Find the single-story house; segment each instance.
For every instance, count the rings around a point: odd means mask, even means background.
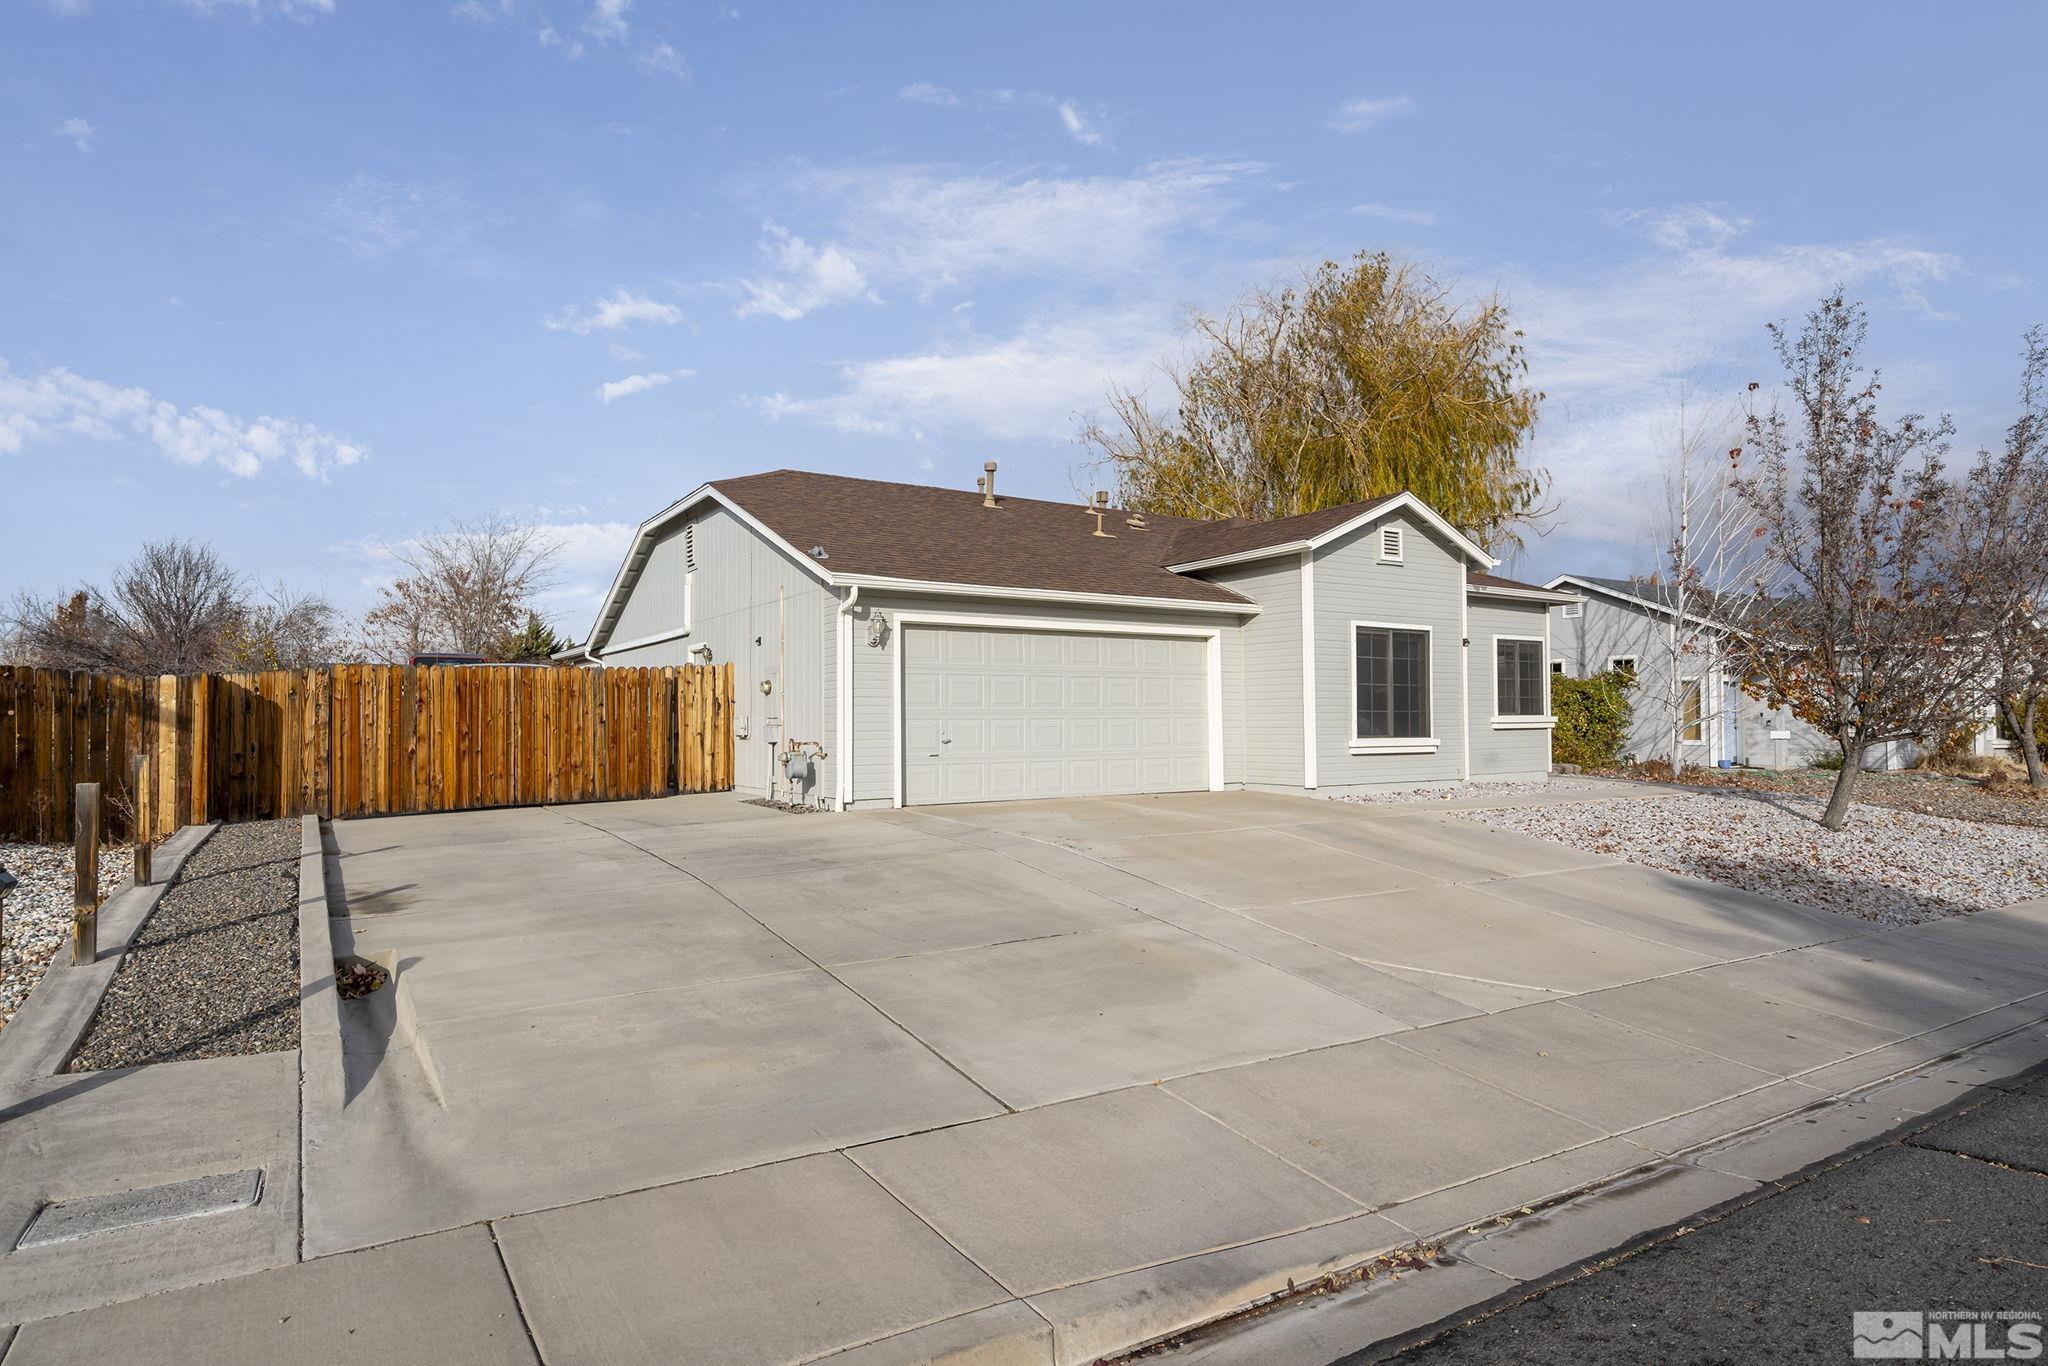
[[[1679,665],[1682,688],[1678,695],[1684,723],[1678,739],[1684,763],[1713,765],[1722,761],[1776,768],[1800,765],[1835,748],[1831,738],[1783,708],[1774,708],[1743,691],[1711,624],[1687,610],[1680,626],[1680,596],[1671,584],[1645,578],[1625,579],[1563,573],[1545,585],[1579,599],[1552,607],[1553,668],[1577,679],[1618,668],[1635,676],[1634,709],[1623,752],[1639,760],[1669,760],[1673,747],[1670,682],[1674,663],[1673,638],[1681,630],[1699,646]],[[1909,741],[1876,745],[1864,760],[1866,769],[1907,768],[1921,752]],[[1988,720],[1975,742],[1979,754],[2002,746]]]
[[[710,482],[641,524],[578,657],[603,666],[735,662],[738,786],[841,808],[1234,788],[1326,792],[1548,775],[1550,760],[1548,609],[1574,595],[1491,575],[1498,561],[1416,497],[1405,493],[1274,521],[1204,521],[997,495],[992,464],[980,493],[786,470]]]

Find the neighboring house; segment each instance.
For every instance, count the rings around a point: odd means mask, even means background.
[[[1669,760],[1673,746],[1670,683],[1674,660],[1673,638],[1679,631],[1679,596],[1670,584],[1565,573],[1552,579],[1547,587],[1577,594],[1584,600],[1552,608],[1553,667],[1574,677],[1586,677],[1618,667],[1634,674],[1633,715],[1623,752],[1639,760]],[[1716,764],[1722,761],[1772,768],[1794,767],[1835,749],[1832,738],[1781,708],[1773,708],[1744,692],[1710,625],[1688,611],[1683,628],[1700,646],[1680,664],[1682,720],[1679,743],[1685,764]],[[1918,746],[1902,741],[1875,746],[1864,761],[1867,769],[1907,768],[1919,756]],[[1990,753],[1999,743],[1988,726],[1975,740],[1979,753]]]
[[[797,794],[839,807],[1247,788],[1328,792],[1549,773],[1548,609],[1571,595],[1488,575],[1496,560],[1407,493],[1271,522],[1208,522],[790,470],[709,483],[641,525],[579,656],[610,666],[735,661],[737,784],[767,793],[791,745],[824,751]]]

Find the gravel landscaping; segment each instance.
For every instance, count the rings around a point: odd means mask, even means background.
[[[70,845],[0,843],[0,864],[20,881],[0,909],[0,1026],[4,1028],[31,993],[61,948],[68,945],[71,933],[74,880],[73,851]],[[125,884],[132,869],[132,846],[112,844],[101,847],[99,877],[103,900]]]
[[[1391,805],[1451,801],[1467,801],[1517,797],[1531,794],[1588,793],[1611,790],[1612,784],[1577,781],[1567,776],[1545,780],[1521,781],[1477,781],[1442,784],[1430,787],[1337,795],[1329,799],[1345,803],[1365,805]]]
[[[299,1038],[297,906],[300,824],[296,819],[221,826],[187,859],[178,878],[141,929],[99,1009],[72,1064],[73,1072],[156,1063],[295,1049]]]
[[[1978,779],[1921,771],[1895,773],[1867,772],[1858,777],[1854,795],[1856,802],[1933,816],[1942,816],[1969,821],[2048,828],[2048,794],[2038,794],[2018,782],[1995,788]],[[1824,797],[1831,791],[1836,773],[1813,769],[1780,770],[1697,768],[1682,771],[1675,780],[1660,766],[1642,772],[1618,770],[1611,776],[1695,786]]]
[[[1825,803],[1819,798],[1731,792],[1474,811],[1461,816],[1486,825],[1885,924],[1906,924],[2048,896],[2048,830],[1981,823],[1857,804],[1847,830],[1829,833],[1816,823]]]

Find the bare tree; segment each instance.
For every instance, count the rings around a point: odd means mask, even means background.
[[[229,650],[230,667],[239,670],[303,669],[355,659],[361,652],[351,640],[340,613],[323,595],[296,593],[280,581],[246,603]]]
[[[381,590],[379,599],[363,623],[372,649],[388,658],[403,658],[434,649],[502,658],[524,622],[535,598],[553,583],[559,543],[539,529],[496,513],[454,523],[400,547],[394,553],[407,572]]]
[[[2001,449],[1981,452],[1966,484],[1965,511],[1958,524],[1961,555],[1979,581],[1975,587],[1983,599],[1984,699],[1997,709],[2024,757],[2030,785],[2048,789],[2037,726],[2048,711],[2048,329],[2036,325],[2024,336],[2020,415],[2008,429]]]
[[[1752,533],[1752,520],[1735,486],[1740,472],[1740,449],[1728,447],[1740,418],[1731,404],[1699,402],[1695,384],[1689,378],[1678,383],[1664,490],[1667,580],[1655,597],[1671,611],[1658,645],[1666,657],[1665,696],[1655,700],[1664,718],[1674,776],[1682,771],[1688,732],[1706,733],[1725,722],[1723,675],[1735,673],[1740,684],[1740,665],[1730,643],[1727,619],[1746,615],[1761,565],[1759,540]]]
[[[146,543],[136,557],[118,568],[108,588],[82,587],[60,599],[46,600],[25,593],[16,597],[11,622],[19,648],[31,663],[51,668],[139,674],[194,673],[220,667],[229,657],[246,613],[246,584],[211,547],[190,540],[174,539]]]
[[[1776,324],[1770,329],[1790,394],[1790,415],[1778,399],[1744,423],[1753,471],[1732,481],[1761,541],[1760,561],[1743,611],[1724,614],[1746,680],[1834,739],[1843,761],[1821,824],[1838,831],[1848,820],[1855,781],[1871,745],[1945,731],[1968,715],[1977,694],[1980,661],[1969,638],[1979,587],[1956,553],[1952,519],[1960,499],[1942,467],[1952,423],[1909,414],[1887,424],[1878,413],[1879,378],[1860,364],[1868,326],[1863,308],[1836,291],[1812,310],[1798,334]]]

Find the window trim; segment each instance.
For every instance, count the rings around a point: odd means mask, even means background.
[[[1405,527],[1395,524],[1383,524],[1376,528],[1378,554],[1377,558],[1380,563],[1405,563]],[[1388,537],[1390,533],[1393,538],[1393,553],[1388,553]]]
[[[1499,633],[1491,636],[1492,650],[1490,696],[1491,725],[1495,729],[1551,729],[1557,722],[1551,704],[1551,690],[1552,664],[1546,636]],[[1540,672],[1542,683],[1541,712],[1528,714],[1505,714],[1500,709],[1498,666],[1499,662],[1498,646],[1500,641],[1518,641],[1538,643],[1542,648],[1541,660],[1545,666]]]
[[[1617,671],[1617,667],[1621,661],[1625,660],[1629,662],[1629,667],[1626,671],[1632,679],[1640,677],[1640,655],[1612,655],[1607,658],[1605,671],[1610,672]]]
[[[1347,643],[1348,677],[1347,709],[1351,718],[1349,752],[1354,755],[1434,753],[1441,747],[1441,739],[1435,734],[1436,698],[1436,675],[1433,628],[1422,624],[1351,620],[1349,630],[1350,639]],[[1358,734],[1357,673],[1357,635],[1361,629],[1420,633],[1424,637],[1427,668],[1426,728],[1429,734],[1418,737],[1362,737]]]

